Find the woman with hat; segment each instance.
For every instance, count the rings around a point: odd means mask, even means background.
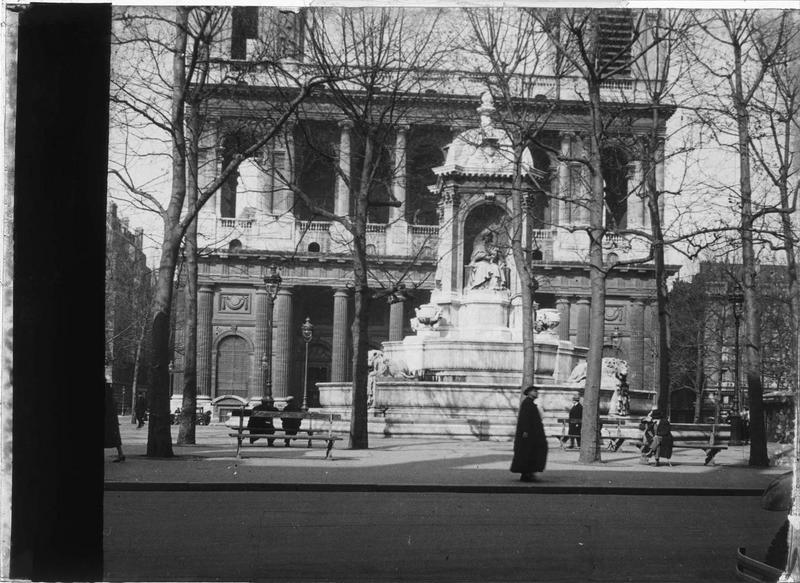
[[[529,482],[535,481],[534,473],[543,471],[545,468],[548,450],[545,433],[540,413],[535,403],[538,393],[534,386],[528,386],[523,391],[524,397],[520,406],[514,443],[514,455],[510,469],[511,473],[521,473],[520,481]]]

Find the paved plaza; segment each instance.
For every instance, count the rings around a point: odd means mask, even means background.
[[[324,486],[349,485],[402,486],[407,485],[452,488],[480,487],[485,489],[610,488],[749,490],[760,492],[773,478],[790,469],[787,465],[759,469],[747,467],[748,446],[731,447],[717,456],[714,465],[705,466],[703,451],[676,449],[670,466],[641,465],[635,447],[625,445],[617,452],[603,451],[601,464],[586,465],[578,463],[578,450],[560,450],[555,439],[550,439],[547,469],[538,483],[520,484],[518,475],[508,472],[512,453],[512,442],[430,438],[385,438],[371,436],[368,450],[347,450],[345,440],[339,441],[332,451],[332,459],[325,459],[325,448],[318,443],[309,449],[301,439],[286,449],[280,439],[270,448],[263,446],[242,448],[242,460],[235,457],[236,442],[223,425],[197,426],[196,445],[173,447],[177,460],[156,460],[145,457],[147,426],[139,430],[122,416],[120,426],[127,461],[121,464],[106,463],[106,489],[145,487],[149,484],[170,483],[198,487],[210,483],[269,485],[294,484]],[[788,447],[770,443],[770,454],[774,455]],[[107,450],[107,460],[111,459],[114,450]],[[173,440],[177,435],[177,426],[173,426]]]
[[[785,515],[760,509],[760,491],[787,467],[748,468],[746,447],[733,447],[719,455],[715,466],[704,466],[702,452],[677,450],[672,467],[643,466],[633,447],[603,454],[603,463],[588,466],[577,463],[578,451],[562,450],[552,440],[547,469],[537,483],[523,484],[509,470],[511,442],[370,438],[370,450],[333,449],[333,459],[326,459],[323,445],[308,449],[299,441],[287,449],[279,440],[274,447],[247,448],[237,461],[234,441],[223,426],[197,427],[197,446],[175,447],[176,460],[144,458],[146,433],[122,418],[122,434],[127,461],[110,463],[112,450],[107,450],[104,516],[104,578],[113,581],[243,580],[284,581],[733,581],[736,550],[740,545],[760,559]],[[785,446],[770,445],[771,454]]]

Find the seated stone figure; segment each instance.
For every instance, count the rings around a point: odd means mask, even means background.
[[[470,270],[467,285],[467,290],[480,290],[503,289],[507,286],[504,277],[505,260],[503,260],[501,251],[495,242],[494,235],[491,231],[484,231],[476,238],[470,260],[469,266]]]

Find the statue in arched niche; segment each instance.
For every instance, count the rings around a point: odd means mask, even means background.
[[[468,267],[470,270],[467,285],[467,291],[474,290],[508,289],[508,272],[503,251],[498,243],[496,234],[492,230],[487,228],[480,232],[476,237],[473,244],[473,249]]]

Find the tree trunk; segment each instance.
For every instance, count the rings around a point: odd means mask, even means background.
[[[753,466],[769,466],[763,403],[763,393],[760,356],[761,346],[759,297],[757,287],[757,269],[753,238],[753,219],[749,143],[749,117],[744,99],[742,60],[740,46],[734,45],[735,87],[735,102],[737,118],[741,200],[740,233],[742,248],[742,289],[744,297],[745,341],[745,356],[744,360],[750,408],[750,451],[749,464]]]
[[[146,329],[144,321],[141,326],[141,330],[137,342],[134,364],[133,377],[131,385],[131,423],[136,423],[136,418],[135,407],[137,395],[138,378],[138,374],[142,350]]]
[[[704,331],[702,327],[697,330],[696,342],[697,350],[696,355],[695,378],[696,395],[694,415],[694,422],[699,424],[701,415],[704,392],[704,376],[703,335]]]
[[[792,207],[788,187],[790,169],[785,162],[779,187],[782,211],[781,219],[787,266],[791,310],[794,329],[795,381],[794,414],[794,439],[792,504],[790,512],[790,525],[788,539],[788,547],[791,553],[800,547],[800,433],[798,429],[798,420],[800,420],[800,281],[798,281],[798,273],[795,240],[795,233],[791,211]],[[780,580],[789,582],[800,580],[800,562],[791,560]],[[785,158],[788,162],[792,137],[792,120],[788,115],[785,124],[785,144],[783,150]]]
[[[647,202],[651,225],[651,243],[653,247],[656,285],[656,299],[658,319],[658,337],[657,380],[657,408],[666,415],[670,407],[670,358],[669,335],[669,311],[664,241],[659,204],[659,195],[656,174],[656,169],[661,157],[659,145],[656,137],[652,135],[648,141],[643,162],[646,169],[645,176],[645,183]],[[657,113],[654,113],[653,132],[657,126]]]
[[[185,332],[184,355],[184,378],[180,424],[177,443],[181,445],[195,443],[197,398],[197,304],[198,274],[197,257],[197,215],[188,227],[184,240],[184,252],[186,259],[187,276],[185,290]],[[190,109],[187,121],[187,151],[186,200],[188,209],[192,209],[197,204],[197,194],[199,126],[196,106]]]
[[[147,457],[173,457],[171,440],[169,378],[171,316],[173,283],[182,234],[180,230],[180,216],[186,189],[186,170],[183,91],[185,83],[185,53],[187,42],[187,29],[190,8],[176,7],[175,31],[176,47],[173,56],[173,90],[171,119],[172,123],[172,180],[170,202],[164,218],[165,226],[161,257],[154,301],[152,332],[152,385],[148,400],[149,415]]]
[[[512,190],[511,245],[517,273],[520,281],[521,301],[523,362],[522,377],[522,388],[535,384],[534,316],[533,302],[536,284],[532,274],[529,269],[530,257],[527,233],[530,228],[530,221],[524,219],[528,216],[529,206],[523,199],[520,163],[524,151],[524,147],[519,139],[515,152],[515,171]]]
[[[369,306],[371,293],[369,287],[366,248],[366,226],[368,218],[368,201],[370,180],[373,164],[374,137],[370,128],[366,136],[360,184],[355,203],[355,212],[352,219],[353,231],[353,266],[355,290],[354,307],[354,319],[351,329],[354,351],[353,356],[351,422],[348,446],[352,449],[365,449],[369,448],[368,429],[368,376],[367,355],[369,348],[368,329]]]
[[[592,126],[589,159],[591,170],[591,198],[589,206],[589,256],[591,301],[590,312],[589,351],[587,357],[587,368],[581,436],[580,463],[592,463],[600,461],[600,439],[599,406],[602,371],[602,359],[604,338],[606,278],[606,273],[604,268],[602,243],[603,239],[604,187],[601,162],[601,145],[602,127],[599,80],[588,79]]]

